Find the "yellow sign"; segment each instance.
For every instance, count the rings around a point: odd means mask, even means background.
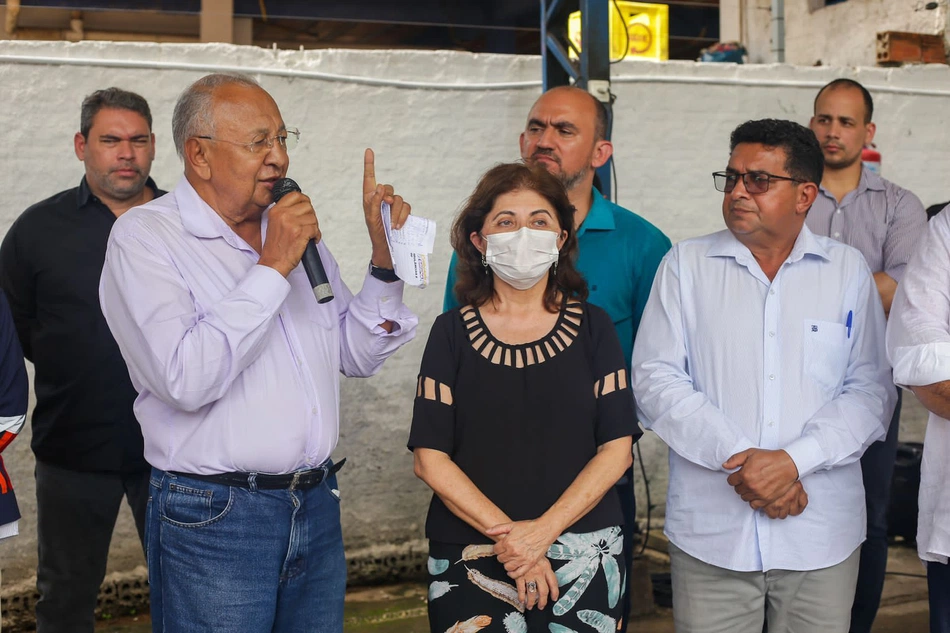
[[[617,0],[609,3],[610,19],[609,25],[610,43],[610,60],[615,61],[623,58],[626,48],[626,57],[643,58],[657,60],[668,60],[668,40],[669,10],[668,5]],[[569,14],[568,27],[568,37],[577,49],[581,51],[581,12],[577,11]],[[570,54],[573,59],[577,58],[572,49]],[[618,7],[623,19],[618,13]]]

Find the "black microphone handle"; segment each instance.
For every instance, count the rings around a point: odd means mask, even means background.
[[[332,289],[317,249],[315,240],[311,239],[306,246],[301,261],[306,272],[318,303],[325,303],[331,301],[334,297]],[[276,204],[284,195],[293,191],[299,192],[300,189],[296,182],[288,178],[283,178],[275,182],[273,188],[273,200]]]
[[[325,303],[331,301],[334,297],[334,295],[317,248],[315,240],[311,239],[307,244],[301,259],[303,265],[311,284],[313,291],[318,303]]]

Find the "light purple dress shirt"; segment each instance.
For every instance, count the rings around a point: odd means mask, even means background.
[[[378,371],[385,359],[414,336],[417,319],[402,302],[403,282],[385,283],[367,275],[362,289],[355,297],[341,280],[338,265],[322,241],[318,248],[336,298],[327,304],[317,304],[302,265],[286,278],[270,267],[256,265],[260,256],[201,199],[184,176],[172,192],[120,216],[111,232],[100,285],[100,300],[103,312],[124,357],[138,395],[133,409],[144,434],[146,460],[156,468],[198,474],[233,472],[285,473],[316,466],[327,460],[337,444],[339,424],[339,375],[368,376]],[[394,321],[393,333],[387,333],[379,324],[386,320]],[[266,212],[261,231],[266,234]]]
[[[884,272],[897,282],[901,281],[907,263],[917,248],[926,229],[927,217],[922,203],[916,195],[881,177],[864,166],[858,187],[844,196],[840,204],[829,191],[822,187],[806,218],[806,224],[813,233],[830,237],[858,249],[864,255],[872,273]]]

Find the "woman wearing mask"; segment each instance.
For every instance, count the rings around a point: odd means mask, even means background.
[[[430,542],[429,621],[433,633],[488,631],[563,633],[592,630],[614,633],[626,624],[619,621],[627,572],[622,565],[622,516],[614,484],[630,464],[633,437],[639,437],[622,351],[609,316],[585,301],[588,289],[573,264],[577,252],[572,209],[561,183],[543,169],[519,163],[496,166],[485,174],[453,225],[451,241],[459,257],[457,292],[463,307],[442,314],[433,324],[420,370],[409,443],[417,475],[434,490],[425,528]]]

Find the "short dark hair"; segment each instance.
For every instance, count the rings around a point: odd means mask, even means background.
[[[81,120],[80,131],[83,137],[87,139],[95,117],[102,108],[109,108],[127,110],[140,114],[146,121],[150,131],[152,127],[152,118],[147,101],[138,94],[115,87],[98,90],[89,95],[83,100],[81,108]]]
[[[823,174],[824,159],[821,148],[814,133],[809,129],[792,121],[773,119],[747,121],[740,125],[732,132],[730,140],[730,153],[741,143],[754,143],[784,150],[786,156],[785,169],[791,177],[820,185]]]
[[[607,140],[607,133],[609,125],[609,115],[607,105],[592,95],[591,97],[595,103],[596,114],[595,131],[596,140]]]
[[[482,265],[482,256],[471,241],[470,236],[473,232],[481,232],[486,218],[500,195],[522,190],[532,191],[542,196],[553,206],[562,229],[567,232],[567,237],[561,249],[555,273],[549,274],[544,299],[545,308],[554,313],[561,308],[556,299],[559,291],[568,296],[584,300],[588,295],[586,282],[576,269],[577,241],[574,225],[574,209],[561,182],[542,167],[517,162],[496,165],[484,174],[454,221],[451,231],[451,243],[458,257],[456,282],[454,292],[460,304],[479,306],[491,300],[494,294],[492,274]]]
[[[840,88],[850,88],[859,90],[862,96],[865,107],[865,118],[864,123],[867,124],[872,121],[873,113],[873,100],[871,95],[867,89],[860,83],[851,79],[845,78],[839,78],[828,83],[819,90],[815,98],[813,108],[814,113],[817,109],[817,102],[824,91]]]

